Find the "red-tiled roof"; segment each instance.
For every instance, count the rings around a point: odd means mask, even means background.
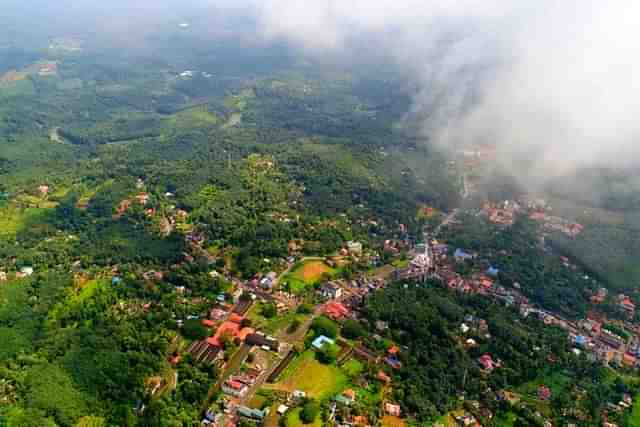
[[[350,314],[350,310],[340,303],[336,302],[330,302],[325,305],[324,311],[327,315],[332,318],[336,319],[345,317]]]
[[[228,319],[231,323],[232,322],[240,324],[242,322],[243,318],[243,316],[242,316],[237,313],[231,313],[231,314]]]
[[[218,329],[213,337],[208,338],[207,341],[210,345],[221,347],[222,345],[220,339],[223,334],[229,334],[233,337],[237,336],[240,330],[240,324],[228,321],[225,321]]]

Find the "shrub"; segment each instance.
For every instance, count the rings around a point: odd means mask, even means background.
[[[337,336],[338,328],[335,322],[325,316],[321,316],[314,319],[311,327],[317,336],[320,335],[324,335],[330,338],[334,338]]]
[[[310,424],[314,422],[320,412],[320,408],[318,404],[314,401],[308,401],[303,407],[302,411],[300,413],[300,419],[306,424]]]
[[[210,333],[208,329],[203,325],[200,320],[195,319],[185,320],[182,331],[185,337],[196,340],[200,340],[204,339],[208,337]]]

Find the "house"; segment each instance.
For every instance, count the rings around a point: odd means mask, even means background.
[[[621,308],[629,313],[633,313],[635,310],[635,305],[629,297],[624,295],[620,295],[619,298],[619,304]]]
[[[209,317],[214,320],[221,320],[226,317],[227,313],[228,312],[218,307],[214,308],[210,311]]]
[[[378,363],[380,359],[374,352],[370,350],[365,347],[358,346],[353,347],[354,355],[357,359],[361,360],[367,363]]]
[[[315,339],[312,343],[312,347],[316,349],[317,350],[322,350],[325,344],[334,345],[335,341],[334,340],[323,335],[321,335]]]
[[[283,404],[282,404],[278,406],[277,411],[278,415],[282,416],[288,411],[289,407]]]
[[[275,284],[277,277],[277,273],[273,272],[269,272],[260,282],[261,287],[268,290],[269,289]]]
[[[142,276],[144,280],[149,281],[160,281],[162,280],[164,276],[162,272],[155,271],[153,270],[149,270],[151,271],[144,272]]]
[[[631,368],[636,366],[637,362],[637,357],[632,354],[627,352],[623,354],[622,360],[622,364],[623,366]]]
[[[538,389],[538,396],[539,400],[546,401],[548,401],[551,397],[551,391],[548,387],[544,385],[540,385]]]
[[[459,248],[454,252],[454,257],[457,262],[463,262],[474,258],[474,256],[470,254]]]
[[[389,348],[387,357],[384,359],[386,363],[394,369],[399,369],[403,366],[401,362],[398,358],[399,349],[395,346],[391,346],[393,347]]]
[[[229,379],[223,383],[222,387],[222,391],[226,394],[236,397],[244,397],[249,389],[246,384],[239,381],[233,379]]]
[[[192,355],[193,359],[199,362],[211,363],[218,359],[221,355],[221,349],[218,347],[210,345],[206,340],[194,341],[188,349],[188,352]]]
[[[381,381],[385,383],[385,384],[389,384],[391,382],[391,378],[381,370],[377,373],[376,378]]]
[[[495,362],[489,354],[485,354],[480,357],[479,357],[477,361],[484,371],[489,372],[490,372],[499,367],[501,365],[497,362]]]
[[[351,313],[349,309],[341,303],[332,301],[325,304],[324,309],[324,313],[329,317],[334,320],[340,320],[349,316]]]
[[[337,299],[341,297],[343,293],[342,287],[333,282],[329,282],[321,287],[321,293],[323,297],[330,299]]]
[[[306,392],[299,390],[294,390],[292,394],[292,397],[295,399],[302,399],[306,398]]]
[[[7,273],[3,271],[0,271],[0,282],[8,281],[7,280]]]
[[[342,395],[349,405],[354,402],[356,401],[356,394],[354,390],[352,389],[345,389],[347,390],[343,391]]]
[[[421,269],[422,270],[431,268],[432,264],[432,260],[429,254],[427,253],[420,253],[411,261],[410,266],[417,269]]]
[[[388,322],[387,322],[379,320],[375,322],[375,326],[376,330],[381,332],[386,331],[389,327]]]
[[[353,401],[342,394],[341,395],[337,395],[334,399],[336,403],[346,406],[352,406],[350,405],[354,402]]]
[[[31,276],[34,272],[34,271],[33,267],[24,267],[20,269],[20,273],[21,273],[25,276]]]
[[[216,347],[222,348],[224,344],[222,340],[224,336],[232,339],[238,336],[241,329],[239,324],[234,322],[228,321],[224,321],[217,330],[215,335],[206,339],[209,344]]]
[[[251,333],[246,336],[245,340],[245,344],[259,347],[264,348],[268,348],[272,351],[276,352],[279,351],[279,346],[280,346],[279,342],[275,339],[271,337],[258,333]]]
[[[144,206],[145,205],[149,202],[150,198],[148,194],[146,193],[140,193],[134,197],[136,198],[136,199],[139,204]]]
[[[587,342],[587,338],[585,336],[581,335],[577,335],[574,340],[575,345],[581,346],[582,347],[586,346]]]
[[[462,427],[474,426],[477,425],[477,421],[475,417],[469,413],[465,413],[465,414],[458,416],[455,418],[458,425]]]
[[[399,417],[401,413],[401,409],[399,405],[390,403],[391,402],[385,402],[384,407],[385,412],[388,414],[392,416]]]
[[[267,416],[269,412],[269,408],[266,408],[263,410],[254,409],[246,407],[242,405],[238,405],[236,409],[237,409],[237,414],[242,417],[249,418],[258,421],[262,421]]]
[[[499,269],[492,266],[490,266],[486,271],[486,273],[488,276],[496,278],[498,275],[500,270]]]
[[[361,242],[352,241],[348,241],[350,242],[347,242],[347,248],[350,254],[356,256],[362,256],[363,250],[363,246]]]

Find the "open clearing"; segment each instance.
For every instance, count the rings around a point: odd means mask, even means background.
[[[348,380],[346,376],[340,369],[333,365],[326,365],[322,364],[316,360],[314,352],[309,350],[302,354],[295,360],[290,365],[283,374],[284,379],[268,388],[291,392],[295,390],[301,390],[307,393],[311,397],[321,400],[332,396],[339,393],[347,384]]]
[[[330,267],[321,259],[312,259],[303,261],[294,266],[291,271],[280,279],[281,284],[287,284],[292,292],[298,294],[304,291],[309,287],[319,282],[325,274],[332,276],[336,274],[336,270]]]
[[[405,423],[401,418],[388,415],[387,415],[382,418],[382,426],[385,427],[404,427]]]
[[[46,212],[46,209],[32,208],[21,209],[14,206],[8,206],[0,210],[0,236],[11,237],[15,237],[16,234],[31,224],[38,222]]]
[[[307,283],[315,283],[326,273],[330,274],[334,271],[327,265],[321,261],[310,261],[303,263],[300,267],[295,269],[292,274],[293,276],[302,280]]]

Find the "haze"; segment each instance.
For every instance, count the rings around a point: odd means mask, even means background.
[[[470,144],[497,144],[508,168],[517,163],[516,174],[535,178],[560,176],[588,166],[633,166],[637,157],[637,137],[640,130],[640,86],[634,76],[640,61],[637,22],[640,17],[640,3],[626,1],[480,0],[445,1],[419,0],[313,0],[260,0],[122,1],[10,1],[0,21],[6,37],[33,39],[26,30],[37,26],[42,34],[65,31],[92,35],[104,45],[134,48],[148,47],[158,33],[186,18],[211,41],[233,32],[244,39],[265,42],[284,41],[314,57],[345,61],[373,56],[395,63],[413,94],[412,116],[420,118],[425,142],[449,149]]]

